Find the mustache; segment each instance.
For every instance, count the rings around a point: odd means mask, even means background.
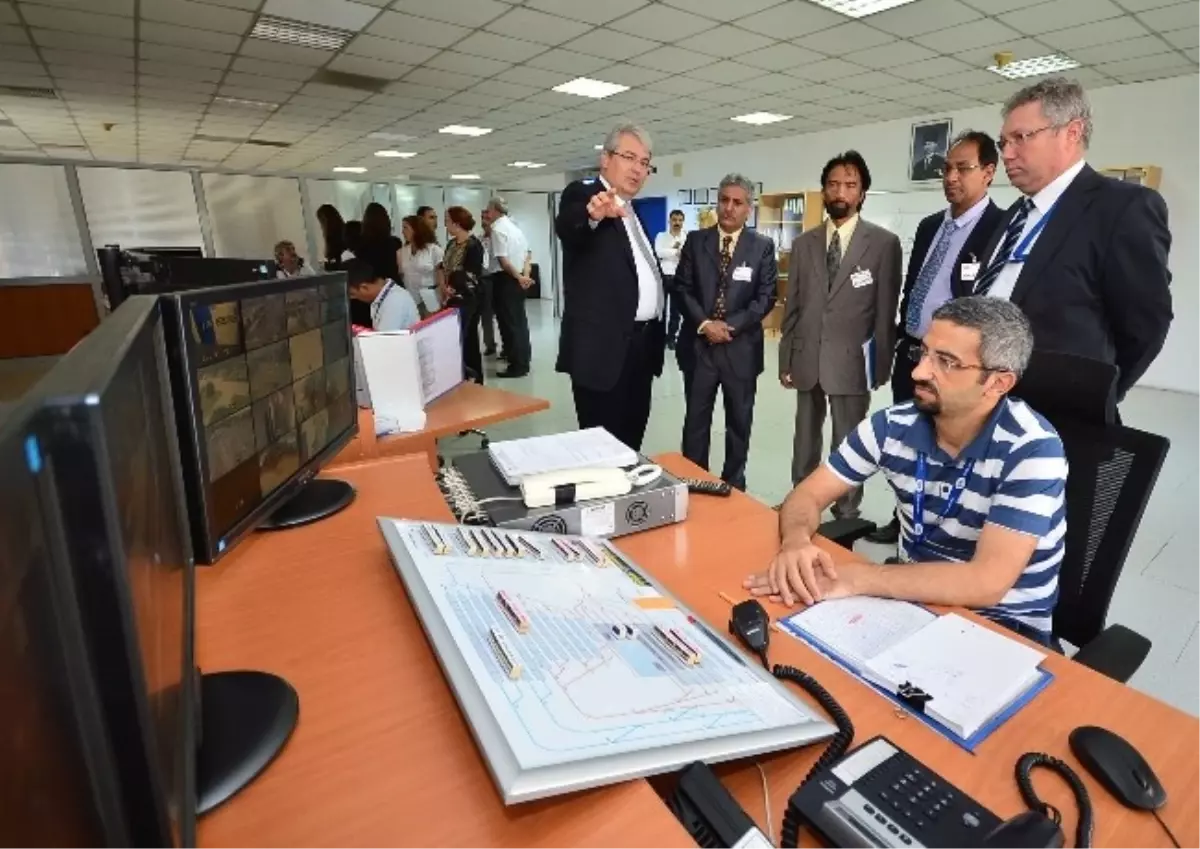
[[[937,391],[933,384],[926,382],[914,382],[914,388],[920,388],[925,390],[931,393],[936,395]]]

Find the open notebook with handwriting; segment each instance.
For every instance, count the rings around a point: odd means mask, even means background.
[[[856,597],[822,602],[780,621],[786,631],[805,641],[909,709],[913,709],[952,740],[970,750],[1048,684],[1052,676],[1039,667],[1045,653],[951,612],[940,616],[912,603],[866,597]],[[918,692],[916,699],[901,694]]]

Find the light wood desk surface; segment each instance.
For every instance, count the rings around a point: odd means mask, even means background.
[[[1185,847],[1200,845],[1200,817],[1196,803],[1200,787],[1200,725],[1196,718],[1051,652],[1043,665],[1056,676],[1050,686],[969,754],[913,718],[902,718],[891,703],[797,639],[772,630],[770,661],[800,667],[829,689],[853,719],[856,744],[882,733],[1006,820],[1024,809],[1014,777],[1015,762],[1026,752],[1043,751],[1070,764],[1088,786],[1095,813],[1094,846],[1169,846],[1168,838],[1151,814],[1125,808],[1087,773],[1070,752],[1067,735],[1079,725],[1098,725],[1112,730],[1131,742],[1151,765],[1168,791],[1168,803],[1159,813]],[[717,526],[691,522],[620,538],[616,543],[688,606],[721,630],[727,630],[730,607],[717,593],[724,592],[738,600],[747,597],[740,584],[747,574],[764,569],[778,548],[777,512],[751,499],[732,505],[737,516]],[[821,752],[820,746],[760,759],[768,775],[775,835],[787,800]],[[754,765],[741,762],[716,769],[747,812],[764,828],[762,779]],[[1068,845],[1074,845],[1076,806],[1067,785],[1055,775],[1035,769],[1033,781],[1041,798],[1062,810]],[[654,458],[677,474],[701,478],[702,471],[677,454]],[[826,541],[823,545],[840,561],[856,555]],[[773,619],[789,613],[783,606],[764,602]],[[690,501],[698,510],[713,498],[694,495]],[[972,614],[967,614],[1011,637],[1011,633]]]
[[[375,521],[379,514],[453,522],[422,456],[409,455],[338,468],[335,474],[358,487],[357,501],[341,513],[312,525],[281,532],[252,534],[219,565],[197,570],[197,661],[204,671],[245,668],[276,672],[291,682],[300,695],[300,723],[278,759],[238,796],[199,821],[198,839],[202,846],[501,846],[634,845],[686,847],[694,844],[646,781],[635,781],[561,798],[505,808],[395,571]]]
[[[429,405],[426,410],[426,425],[421,431],[376,437],[373,413],[368,409],[358,409],[359,433],[325,468],[330,468],[377,458],[407,454],[425,454],[432,469],[437,470],[437,440],[474,428],[483,428],[490,424],[517,418],[547,409],[551,406],[547,400],[470,382],[465,382]]]

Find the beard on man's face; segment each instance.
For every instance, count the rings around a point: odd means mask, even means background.
[[[941,412],[941,406],[940,399],[935,388],[931,384],[923,382],[915,382],[914,387],[913,403],[915,407],[922,412],[933,414],[937,414]],[[923,390],[928,394],[924,396],[916,394],[916,390]]]
[[[838,200],[824,202],[826,211],[832,218],[839,219],[846,218],[850,213],[850,205],[844,201]]]

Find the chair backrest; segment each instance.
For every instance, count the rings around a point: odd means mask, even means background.
[[[1060,568],[1058,601],[1053,618],[1053,635],[1080,647],[1087,644],[1103,630],[1115,587],[1170,445],[1167,438],[1123,426],[1082,423],[1070,417],[1049,414],[1045,416],[1055,426],[1063,443],[1069,467],[1066,489],[1067,528],[1064,560]]]
[[[1119,369],[1112,364],[1071,354],[1038,349],[1034,351],[1023,377],[1010,394],[1024,400],[1043,415],[1052,420],[1057,417],[1068,416],[1078,421],[1100,424],[1110,424],[1116,422],[1116,386]]]

